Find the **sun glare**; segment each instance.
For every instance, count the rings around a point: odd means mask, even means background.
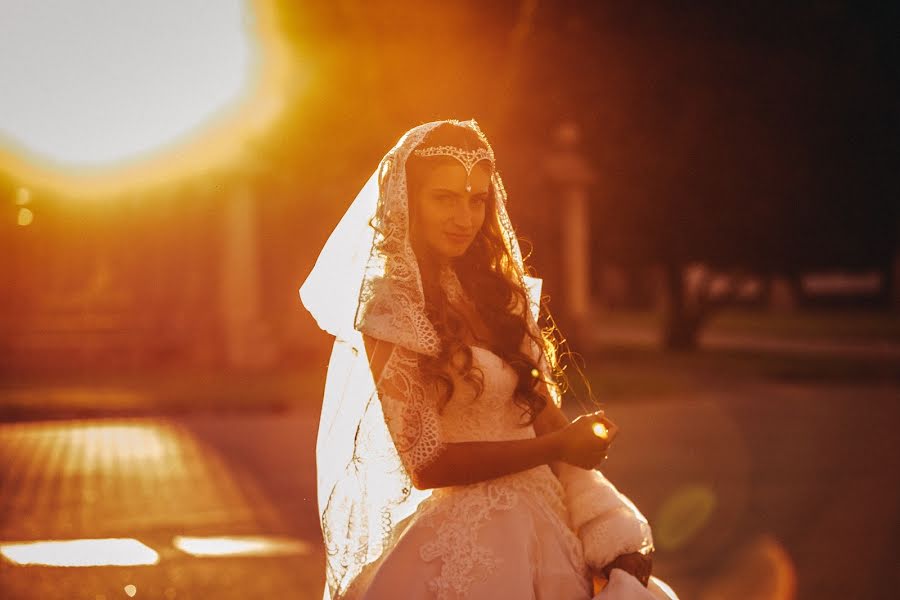
[[[137,540],[129,538],[109,538],[105,539],[84,539],[57,541],[44,541],[0,544],[0,553],[9,560],[20,565],[39,565],[69,567],[81,567],[111,565],[121,566],[158,564],[159,558],[158,553]]]
[[[246,8],[243,1],[122,3],[87,0],[74,3],[13,3],[0,28],[0,81],[4,82],[0,103],[0,131],[24,149],[61,164],[76,166],[105,165],[138,157],[164,146],[186,134],[241,98],[253,73],[254,49],[243,23]]]
[[[50,187],[69,195],[119,193],[122,188],[175,177],[232,161],[239,156],[248,137],[266,128],[281,109],[286,84],[284,44],[275,39],[272,9],[255,0],[160,0],[144,3],[85,0],[71,3],[17,2],[5,7],[0,28],[0,163],[26,184]]]
[[[311,552],[310,545],[298,539],[267,536],[194,537],[184,536],[176,536],[173,541],[173,545],[188,554],[195,556],[278,556],[305,555]]]

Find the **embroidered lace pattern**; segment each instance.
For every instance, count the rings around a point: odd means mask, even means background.
[[[479,544],[479,533],[497,511],[509,510],[527,500],[551,523],[555,524],[565,542],[570,561],[587,573],[579,541],[570,527],[561,485],[547,465],[472,485],[439,488],[420,507],[420,522],[433,528],[435,537],[420,549],[420,556],[426,562],[441,560],[441,573],[428,584],[437,599],[464,598],[474,581],[482,580],[494,572],[498,559],[491,549]],[[485,385],[480,396],[476,400],[470,387],[457,385],[453,396],[440,416],[442,434],[445,441],[463,441],[527,439],[536,436],[532,426],[523,426],[521,413],[511,400],[517,375],[500,357],[483,348],[473,347],[473,357],[485,374]]]
[[[436,393],[429,393],[418,374],[418,355],[400,346],[395,346],[383,372],[378,388],[385,420],[397,451],[407,472],[414,473],[433,460],[439,454],[444,442],[441,435],[436,399]]]
[[[579,566],[584,577],[588,575],[581,544],[570,528],[558,481],[547,466],[464,487],[442,488],[421,505],[421,522],[433,528],[436,536],[420,548],[420,556],[426,562],[441,560],[441,574],[429,582],[429,587],[437,599],[464,598],[473,583],[486,578],[493,573],[500,559],[491,549],[479,543],[478,534],[496,512],[514,509],[519,502],[528,501],[550,522],[554,524],[565,542],[565,550],[571,563]]]
[[[494,571],[498,559],[490,549],[478,544],[478,532],[495,510],[511,509],[518,500],[516,492],[510,488],[500,485],[479,485],[469,490],[456,492],[452,502],[441,504],[439,498],[446,493],[432,495],[437,499],[434,508],[425,507],[420,522],[433,528],[435,532],[434,538],[420,548],[420,556],[426,562],[441,560],[441,574],[427,584],[437,599],[464,597],[473,581],[486,578]]]
[[[385,156],[378,169],[378,200],[370,222],[375,235],[368,256],[359,262],[362,273],[352,331],[342,328],[347,339],[337,339],[327,381],[318,445],[320,519],[327,552],[327,586],[333,598],[344,597],[354,580],[396,541],[397,524],[425,506],[433,492],[413,489],[410,475],[438,456],[444,445],[467,429],[480,439],[500,439],[498,430],[480,430],[475,412],[444,419],[436,409],[434,396],[419,374],[418,355],[438,356],[441,343],[426,313],[421,277],[409,237],[409,201],[405,170],[406,160],[440,121],[410,129]],[[425,553],[434,560],[441,556],[446,577],[433,583],[436,592],[464,589],[467,581],[491,571],[489,552],[470,545],[470,558],[455,558],[468,538],[456,529],[458,520],[450,515],[442,532]],[[466,525],[474,530],[495,510],[512,505],[528,486],[528,493],[544,494],[548,500],[557,492],[521,482],[472,489],[471,515],[484,515]],[[506,192],[496,168],[492,175],[498,220],[519,276],[524,277],[521,253],[505,207]],[[361,333],[395,345],[378,382],[374,382],[368,367]],[[513,425],[518,412],[507,393],[511,420],[503,424],[507,435],[525,435],[527,430]],[[473,129],[490,149],[487,140],[474,121],[453,122]],[[497,358],[475,350],[488,363]],[[519,474],[523,481],[534,476]],[[453,549],[449,540],[460,541]],[[461,385],[456,388],[470,390],[470,386]],[[489,427],[498,425],[487,418]]]

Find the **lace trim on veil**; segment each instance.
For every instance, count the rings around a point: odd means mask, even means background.
[[[470,128],[491,148],[476,122],[451,120],[430,122],[409,130],[386,155],[326,245],[300,296],[319,324],[337,337],[329,368],[317,445],[318,491],[321,523],[327,551],[327,587],[333,598],[342,597],[366,566],[376,562],[395,541],[398,523],[412,514],[432,492],[413,489],[410,475],[438,456],[443,444],[434,391],[422,379],[418,365],[419,355],[438,356],[441,343],[426,313],[420,272],[409,238],[409,202],[405,166],[410,153],[419,146],[432,129],[447,122]],[[491,179],[497,198],[497,215],[506,243],[520,276],[523,272],[521,253],[505,208],[506,192],[496,168]],[[368,364],[362,333],[395,345],[376,386]],[[348,311],[348,298],[358,300]],[[372,239],[368,250],[359,245]]]

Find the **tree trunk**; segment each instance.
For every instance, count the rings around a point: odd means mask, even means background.
[[[883,269],[884,277],[883,293],[885,300],[884,305],[892,309],[896,312],[900,312],[900,248],[898,248],[892,258],[888,260]]]
[[[687,300],[685,290],[683,275],[683,265],[676,263],[669,263],[664,266],[663,311],[663,317],[661,341],[663,349],[669,351],[691,351],[696,349],[700,322],[699,313]]]

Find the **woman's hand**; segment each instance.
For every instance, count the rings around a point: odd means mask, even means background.
[[[608,449],[618,432],[618,427],[604,416],[603,410],[581,416],[565,427],[553,434],[559,436],[560,451],[559,460],[586,469],[592,469],[599,465],[605,458]],[[605,437],[599,436],[595,429],[605,429]],[[604,428],[596,428],[597,424],[601,424]]]
[[[647,587],[652,569],[652,558],[650,554],[645,555],[637,552],[621,555],[603,568],[602,572],[605,578],[608,580],[613,569],[617,568],[627,572],[639,580],[645,588]]]

